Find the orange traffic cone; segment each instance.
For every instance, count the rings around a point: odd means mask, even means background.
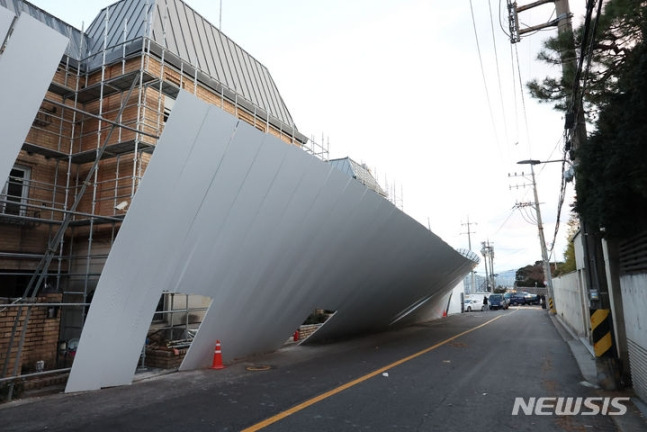
[[[222,364],[221,345],[219,340],[217,340],[216,343],[214,353],[213,362],[211,368],[212,369],[222,369],[226,367]]]
[[[299,330],[296,330],[293,335],[293,341],[295,342],[299,340]]]

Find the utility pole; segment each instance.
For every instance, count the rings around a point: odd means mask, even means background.
[[[486,291],[491,291],[489,286],[492,286],[492,291],[494,288],[494,277],[493,260],[494,252],[493,245],[488,241],[481,242],[482,245],[481,252],[484,257],[485,270],[486,274]],[[488,262],[489,260],[490,268],[488,273],[488,271]]]
[[[488,268],[487,251],[486,242],[482,242],[481,254],[482,254],[484,258],[485,274],[485,291],[488,291],[489,281]]]
[[[620,364],[612,342],[611,331],[607,332],[608,340],[597,339],[595,328],[612,326],[610,302],[604,269],[604,263],[600,262],[601,253],[601,240],[598,233],[590,230],[587,222],[580,217],[581,233],[588,286],[589,309],[591,318],[592,337],[595,353],[599,384],[606,390],[618,389]],[[575,49],[570,8],[568,0],[554,0],[557,18],[546,26],[556,24],[559,36],[569,44],[565,49],[560,50],[563,77],[572,80],[572,85],[565,88],[568,106],[564,126],[566,138],[565,147],[573,164],[577,166],[576,153],[587,139],[587,135],[582,98],[580,92],[578,59]],[[518,13],[522,9],[508,0],[508,5],[512,43],[519,42],[522,31],[518,26]],[[526,6],[525,10],[545,2],[540,1]],[[581,66],[583,59],[583,52],[579,60]],[[602,321],[605,325],[599,325]]]
[[[468,215],[467,220],[467,222],[460,225],[467,226],[467,233],[460,233],[463,234],[467,234],[468,238],[468,248],[470,252],[472,252],[471,239],[471,234],[475,232],[471,230],[471,225],[478,225],[475,223],[470,221]],[[476,292],[476,287],[475,276],[474,272],[471,272],[471,291]]]
[[[591,337],[595,352],[598,383],[606,390],[616,390],[620,385],[620,375],[621,365],[617,354],[623,350],[617,350],[616,346],[620,341],[612,341],[613,313],[611,307],[603,257],[601,236],[598,231],[592,230],[586,220],[580,218],[581,229],[584,257],[588,282],[588,291],[590,320],[592,332]],[[567,95],[571,98],[566,115],[565,129],[567,134],[567,144],[573,164],[577,164],[576,156],[578,151],[587,139],[587,133],[584,112],[577,73],[579,68],[573,38],[569,36],[567,49],[561,52],[564,76],[573,78],[573,86],[567,89]],[[570,18],[570,13],[568,0],[559,0],[555,2],[557,13],[566,13]],[[558,28],[559,34],[572,34],[572,28],[571,19],[566,19]],[[608,330],[598,331],[606,326]]]
[[[543,228],[543,223],[540,208],[535,176],[534,169],[534,165],[542,162],[540,161],[529,160],[518,162],[519,163],[529,163],[531,170],[531,175],[534,199],[534,206],[536,214],[539,237],[544,271],[548,293],[548,302],[551,314],[557,314],[554,305],[554,295],[550,263],[547,250]]]
[[[534,207],[535,212],[541,251],[543,267],[545,279],[545,283],[548,293],[548,300],[549,310],[551,314],[556,314],[551,270],[547,249],[543,227],[543,222],[540,209],[540,204],[538,196],[536,181],[534,170],[534,165],[542,163],[548,163],[537,160],[525,160],[523,161],[519,161],[518,164],[529,164],[531,169],[531,183],[533,191],[534,200],[534,204],[526,203],[518,203],[517,207],[522,208],[520,207],[530,206]],[[520,176],[524,176],[523,171]],[[513,175],[510,174],[507,176],[512,177]],[[547,161],[551,163],[555,161]],[[514,176],[518,176],[516,172]],[[514,186],[518,188],[520,186]]]

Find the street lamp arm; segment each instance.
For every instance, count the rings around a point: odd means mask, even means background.
[[[562,159],[554,160],[543,161],[531,159],[527,160],[518,161],[517,164],[522,164],[535,165],[542,164],[559,162],[563,162],[568,163],[572,168],[573,164],[571,161],[570,161],[566,159]]]
[[[541,251],[547,288],[549,297],[549,301],[554,299],[553,287],[550,266],[544,234],[538,196],[534,170],[534,166],[542,163],[559,162],[563,160],[542,161],[529,159],[517,162],[519,164],[527,164],[531,165],[531,174],[534,198],[535,202],[535,207],[539,237]],[[551,313],[554,313],[552,309],[551,307]]]

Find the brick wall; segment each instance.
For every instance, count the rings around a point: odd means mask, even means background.
[[[56,357],[58,345],[60,321],[60,309],[53,318],[48,318],[48,307],[33,307],[25,336],[25,340],[17,370],[19,374],[33,372],[36,367],[36,362],[40,360],[44,361],[45,370],[56,368]],[[18,312],[18,307],[3,307],[0,303],[0,368],[5,362],[10,335]],[[24,307],[17,329],[11,351],[7,376],[12,375],[21,334],[24,325],[27,309]],[[51,293],[42,295],[34,299],[34,303],[56,303],[61,301],[63,295],[59,293]],[[6,299],[0,299],[0,301],[6,303]]]
[[[313,324],[311,325],[301,325],[299,329],[299,339],[300,341],[305,339],[308,337],[321,327],[322,324]]]
[[[167,348],[146,348],[146,357],[144,363],[146,367],[165,369],[178,369],[186,354],[188,348],[179,349]]]

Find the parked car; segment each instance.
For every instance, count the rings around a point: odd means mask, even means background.
[[[524,293],[526,304],[539,305],[540,303],[540,298],[537,294],[533,294],[526,292],[524,292]]]
[[[485,307],[482,300],[474,299],[467,299],[464,303],[464,309],[466,312],[477,311],[481,311],[485,310]]]
[[[504,294],[491,294],[488,299],[489,307],[490,310],[497,309],[507,309],[508,307],[507,303],[503,295]]]
[[[510,297],[510,305],[516,306],[519,305],[525,305],[526,303],[526,298],[524,294],[525,293],[516,292],[518,293],[512,293]]]

